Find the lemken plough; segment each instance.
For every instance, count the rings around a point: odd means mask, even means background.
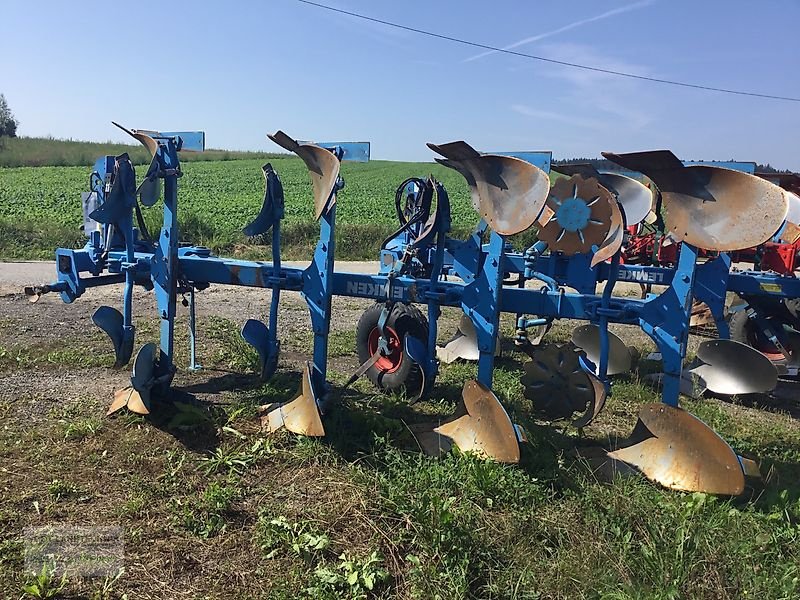
[[[56,249],[57,281],[25,290],[33,301],[46,292],[58,292],[70,304],[89,287],[125,283],[121,309],[99,306],[92,319],[111,339],[117,369],[129,364],[136,344],[132,308],[134,285],[154,291],[160,319],[160,343],[143,345],[136,354],[129,388],[116,392],[109,414],[124,408],[145,415],[166,401],[173,376],[176,300],[186,293],[193,316],[195,292],[216,283],[270,289],[271,299],[267,322],[252,319],[243,324],[242,336],[258,353],[262,379],[275,374],[280,351],[278,313],[281,290],[299,291],[309,307],[314,344],[295,399],[262,408],[262,425],[270,432],[283,428],[305,436],[325,436],[325,414],[336,396],[326,376],[332,296],[349,296],[375,300],[359,321],[356,338],[361,365],[350,381],[364,375],[383,390],[404,389],[412,401],[426,396],[434,388],[440,360],[477,359],[477,380],[465,382],[460,403],[451,419],[413,429],[422,448],[434,455],[456,447],[501,462],[518,463],[523,436],[491,388],[501,312],[517,315],[517,341],[531,357],[521,381],[539,416],[587,427],[599,416],[612,389],[610,377],[630,369],[636,354],[608,329],[611,323],[638,326],[653,339],[663,364],[661,405],[644,405],[632,437],[602,453],[607,465],[623,464],[668,488],[726,494],[740,493],[753,464],[739,456],[705,424],[677,406],[688,377],[708,382],[701,387],[724,394],[775,386],[777,367],[765,357],[753,386],[738,380],[731,366],[752,347],[722,344],[699,351],[697,363],[684,368],[693,302],[699,299],[721,315],[727,291],[757,296],[778,289],[782,297],[800,298],[798,280],[763,272],[732,273],[728,251],[760,245],[785,228],[790,199],[781,187],[753,175],[712,165],[686,166],[668,152],[606,155],[630,171],[604,174],[587,167],[569,168],[550,186],[550,153],[481,153],[462,141],[428,145],[440,162],[464,176],[479,218],[474,232],[465,240],[450,238],[450,201],[443,185],[431,177],[407,179],[394,196],[400,228],[382,244],[379,273],[371,275],[337,271],[334,262],[337,200],[346,186],[340,172],[341,160],[369,161],[368,142],[301,143],[280,131],[268,138],[303,159],[312,182],[314,215],[320,226],[319,242],[307,269],[282,266],[280,240],[285,200],[279,174],[269,163],[263,167],[266,188],[261,212],[243,231],[248,235],[270,236],[271,262],[237,260],[213,255],[206,247],[178,245],[177,209],[181,151],[203,151],[203,133],[125,130],[151,151],[152,161],[139,184],[127,154],[105,157],[97,161],[83,205],[87,244],[81,249]],[[628,227],[662,219],[667,233],[681,245],[673,267],[620,264]],[[526,335],[563,317],[588,322],[574,333],[573,343],[536,345]],[[458,307],[464,312],[459,334],[437,353],[437,323],[442,307]],[[645,281],[664,287],[660,293],[637,298],[612,294],[617,281]],[[163,197],[163,222],[157,237],[149,235],[139,205],[150,206]],[[536,226],[539,240],[524,252],[514,252],[507,237]],[[195,322],[190,318],[191,362],[194,366]],[[797,351],[780,334],[774,338],[790,354]],[[729,337],[725,319],[716,320],[722,338]]]

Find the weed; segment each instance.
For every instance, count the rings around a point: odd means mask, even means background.
[[[124,567],[119,569],[115,575],[107,575],[100,584],[100,588],[92,592],[91,599],[94,600],[110,600],[114,591],[114,587],[118,581],[123,575],[125,571]]]
[[[19,540],[7,539],[0,542],[0,566],[10,568],[21,566],[23,559],[23,543]]]
[[[56,577],[54,568],[43,562],[41,571],[36,575],[31,576],[29,582],[23,585],[22,590],[25,594],[32,598],[41,599],[47,599],[56,598],[61,593],[68,583],[67,574],[63,573],[60,579]]]
[[[282,552],[288,551],[295,555],[300,556],[304,561],[309,562],[319,553],[329,547],[330,541],[327,535],[317,530],[312,523],[305,521],[297,523],[290,523],[284,515],[273,518],[261,513],[256,529],[256,543],[265,554],[266,558],[274,558]]]
[[[213,482],[208,485],[199,498],[193,501],[182,503],[175,501],[178,507],[178,519],[185,529],[202,538],[211,538],[225,531],[234,501],[241,495],[241,491],[234,485],[224,485],[217,482]]]
[[[70,441],[81,441],[98,433],[103,428],[103,422],[98,417],[89,417],[68,422],[64,428],[64,439]]]
[[[47,488],[49,494],[53,499],[57,501],[77,496],[80,494],[80,490],[76,484],[58,479],[53,479],[50,483]]]
[[[207,474],[216,473],[233,473],[240,474],[253,465],[264,456],[272,452],[272,447],[270,441],[264,438],[259,438],[249,446],[230,448],[221,446],[211,451],[209,456],[201,458],[201,470]]]
[[[315,569],[314,574],[316,581],[315,585],[307,590],[311,598],[350,598],[356,600],[366,600],[376,588],[389,579],[389,574],[383,566],[384,559],[377,551],[373,551],[367,558],[357,559],[351,558],[344,552],[338,558],[339,562],[334,566],[320,566]]]
[[[160,477],[160,481],[163,486],[168,489],[175,487],[179,482],[179,475],[182,470],[187,457],[186,453],[180,450],[175,450],[169,449],[166,454],[166,458],[164,467],[164,471]]]
[[[237,325],[229,319],[218,317],[211,317],[206,328],[206,333],[209,338],[220,343],[213,358],[214,363],[223,364],[233,370],[243,372],[253,372],[258,370],[259,360],[257,351],[250,345],[242,339]]]

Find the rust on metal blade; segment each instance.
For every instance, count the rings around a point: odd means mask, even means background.
[[[613,198],[610,192],[594,178],[585,179],[578,174],[568,178],[560,178],[551,188],[545,204],[555,215],[539,232],[539,239],[547,243],[551,249],[569,255],[589,252],[593,246],[599,246],[608,236],[611,231],[612,207]]]
[[[549,177],[544,171],[526,161],[513,157],[487,154],[481,155],[463,141],[440,145],[428,144],[429,148],[441,154],[451,161],[460,165],[446,164],[463,174],[472,189],[474,185],[473,202],[477,193],[478,210],[480,217],[496,232],[502,235],[512,235],[526,230],[535,222],[545,203],[549,186]]]
[[[514,157],[494,155],[485,155],[477,159],[468,161],[466,164],[476,181],[480,203],[480,215],[494,231],[502,235],[512,235],[527,230],[537,219],[546,201],[549,188],[549,177],[539,168],[523,160]]]
[[[292,401],[273,407],[268,407],[268,413],[261,418],[262,425],[267,433],[271,433],[282,427],[294,433],[306,436],[323,437],[325,433],[314,392],[311,371],[312,367],[310,363],[306,363],[303,373],[301,385],[296,397]]]
[[[462,400],[453,419],[435,428],[434,432],[450,438],[461,451],[473,452],[483,457],[506,463],[518,463],[520,458],[520,453],[516,430],[504,408],[492,391],[475,380],[465,382],[462,392]]]
[[[651,179],[661,192],[666,228],[680,241],[685,241],[700,248],[717,251],[731,251],[755,247],[770,239],[783,224],[789,209],[789,200],[783,190],[765,179],[739,171],[708,165],[684,166],[669,150],[627,154],[602,153],[605,157],[623,166],[643,173]]]
[[[611,224],[611,230],[606,238],[593,256],[590,265],[592,267],[609,259],[621,248],[624,236],[624,223],[622,213],[618,202],[613,200],[610,203],[612,209]]]
[[[434,159],[439,163],[460,173],[465,179],[469,187],[472,206],[476,211],[480,211],[480,197],[478,191],[477,184],[474,178],[470,172],[461,162],[449,159],[443,159],[438,157]]]
[[[738,457],[744,473],[746,477],[761,479],[760,465],[757,461],[740,455]]]
[[[136,414],[143,415],[151,414],[149,408],[142,395],[136,390],[133,389],[127,402],[127,409]]]
[[[134,138],[147,148],[151,155],[151,158],[155,156],[159,144],[151,137],[145,133],[137,130],[131,130],[117,123],[112,121],[112,124],[124,131]]]
[[[648,478],[668,488],[684,491],[693,491],[724,495],[739,495],[744,489],[744,474],[737,456],[726,442],[704,423],[684,410],[661,403],[645,404],[640,411],[639,418],[628,446],[609,452],[611,458],[623,461],[637,468]]]
[[[134,390],[129,385],[128,387],[115,391],[113,400],[107,411],[106,416],[108,416],[126,407],[130,397]]]
[[[132,135],[143,145],[147,148],[153,158],[154,158],[158,148],[158,143],[151,137],[147,135],[140,133],[136,132]]]
[[[782,234],[782,238],[785,243],[793,244],[799,240],[800,240],[800,226],[796,225],[788,222]]]
[[[788,199],[780,188],[762,179],[741,172],[702,165],[684,168],[694,171],[704,171],[702,179],[707,181],[704,188],[714,200],[705,200],[702,193],[678,193],[662,192],[665,224],[678,239],[701,248],[719,251],[729,251],[750,248],[769,240],[782,225],[788,211]],[[654,179],[657,186],[661,185],[658,180]]]
[[[267,135],[271,140],[280,146],[297,154],[305,163],[311,179],[314,197],[315,215],[317,221],[335,202],[335,196],[333,192],[339,175],[340,161],[332,152],[313,144],[301,144],[281,131]]]

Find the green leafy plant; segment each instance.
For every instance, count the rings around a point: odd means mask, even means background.
[[[207,474],[218,473],[233,473],[240,474],[264,456],[273,451],[267,439],[259,438],[248,446],[229,447],[221,446],[210,452],[209,456],[201,458],[201,470]]]
[[[334,566],[321,566],[315,569],[314,576],[316,580],[315,585],[307,590],[312,597],[325,598],[329,597],[336,598],[346,597],[356,600],[365,600],[383,583],[389,580],[389,574],[383,566],[384,557],[374,550],[368,557],[359,559],[353,558],[343,552],[338,558],[339,562]]]
[[[78,495],[81,492],[76,484],[58,479],[53,479],[48,486],[48,492],[52,498],[58,501],[62,499],[73,497]]]
[[[80,441],[96,434],[102,429],[103,425],[102,421],[96,417],[91,417],[68,422],[64,428],[64,440]]]
[[[31,576],[31,580],[22,587],[22,591],[30,597],[38,599],[48,599],[55,598],[61,593],[68,583],[67,572],[63,573],[60,579],[56,578],[55,568],[43,562],[41,570],[38,574]]]
[[[329,547],[330,539],[325,533],[319,532],[310,522],[290,523],[284,515],[272,519],[262,514],[257,527],[257,542],[268,558],[273,558],[285,550],[301,557],[308,562],[320,552]]]
[[[225,531],[228,519],[234,500],[240,496],[240,490],[234,486],[226,486],[214,481],[208,486],[197,500],[181,503],[177,500],[179,520],[186,529],[199,537],[206,538],[213,537]]]

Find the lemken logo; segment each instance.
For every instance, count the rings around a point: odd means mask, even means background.
[[[346,286],[347,294],[355,296],[364,296],[376,298],[386,298],[388,290],[388,283],[384,284],[372,283],[361,281],[348,281]],[[392,291],[392,300],[403,300],[404,290],[402,287],[395,287]]]
[[[659,272],[651,272],[630,270],[632,271],[620,270],[618,280],[621,281],[626,281],[650,283],[664,283],[664,274]]]

